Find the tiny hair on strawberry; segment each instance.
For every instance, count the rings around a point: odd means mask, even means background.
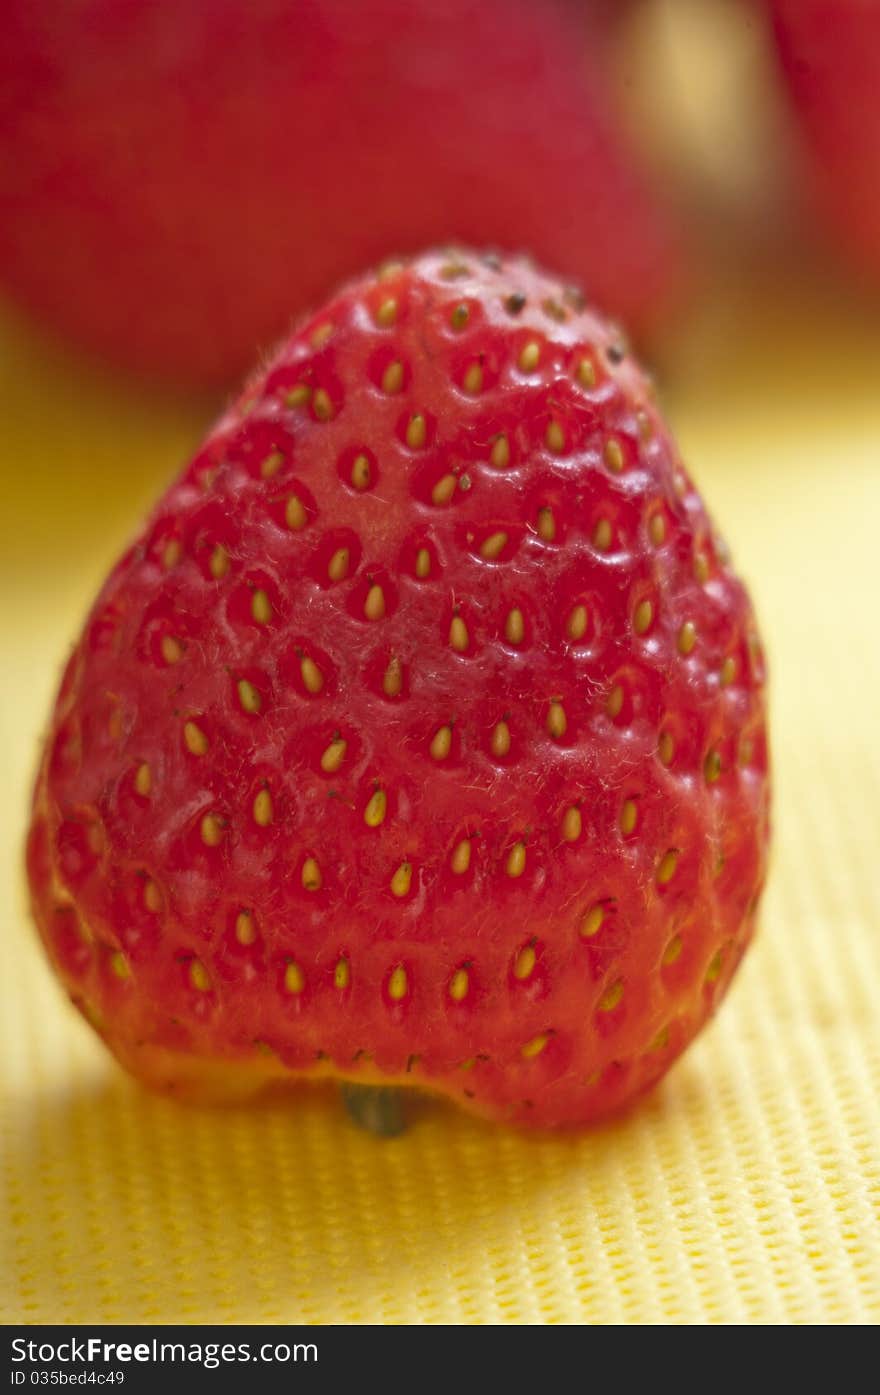
[[[27,855],[34,918],[63,987],[123,1066],[149,1085],[187,1099],[236,1100],[300,1079],[340,1079],[350,1112],[381,1134],[399,1130],[406,1090],[445,1096],[481,1117],[538,1128],[581,1125],[621,1109],[660,1079],[717,1008],[752,937],[766,867],[769,794],[763,651],[750,601],[621,332],[589,308],[580,292],[522,259],[455,248],[392,263],[348,285],[282,343],[219,420],[103,585],[64,670],[36,783]]]

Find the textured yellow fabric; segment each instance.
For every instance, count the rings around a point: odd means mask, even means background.
[[[835,310],[768,305],[758,319],[735,309],[711,333],[691,339],[691,363],[667,403],[684,448],[754,593],[770,653],[777,783],[775,852],[761,935],[718,1019],[648,1102],[623,1121],[574,1137],[529,1137],[479,1124],[441,1105],[427,1110],[404,1139],[379,1144],[348,1126],[331,1091],[306,1090],[283,1104],[226,1113],[186,1110],[143,1093],[118,1072],[52,982],[23,909],[20,847],[36,742],[64,650],[88,599],[145,504],[199,436],[209,409],[151,401],[37,343],[17,325],[0,326],[0,452],[5,494],[2,511],[2,953],[0,1065],[3,1098],[1,1319],[39,1321],[667,1321],[866,1321],[880,1319],[880,873],[880,658],[877,573],[880,545],[880,327],[843,321]]]

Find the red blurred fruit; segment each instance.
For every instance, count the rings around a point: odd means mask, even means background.
[[[121,363],[181,383],[230,384],[291,320],[364,265],[448,237],[532,251],[584,283],[594,299],[638,328],[650,322],[674,294],[679,268],[666,213],[655,203],[614,125],[599,58],[588,67],[582,33],[558,7],[517,0],[302,0],[164,0],[7,0],[0,53],[0,283],[75,340]]]
[[[69,992],[126,1067],[160,1087],[246,1091],[299,1074],[416,1085],[448,1095],[482,1115],[542,1126],[582,1123],[621,1106],[660,1077],[718,1004],[750,938],[764,872],[768,794],[761,651],[750,606],[640,374],[609,327],[571,291],[521,262],[435,253],[350,286],[283,345],[214,430],[103,587],[65,672],[36,789],[28,862],[35,914],[49,953]]]
[[[858,265],[876,279],[880,274],[880,5],[874,0],[768,0],[781,64],[809,158],[814,193],[824,218]]]

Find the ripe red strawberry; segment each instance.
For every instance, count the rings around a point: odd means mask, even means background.
[[[51,957],[69,992],[126,1067],[161,1087],[253,1090],[281,1076],[334,1074],[359,1082],[406,1082],[449,1095],[481,1114],[538,1125],[579,1123],[618,1107],[659,1078],[720,1001],[750,937],[764,872],[768,790],[761,652],[750,605],[654,405],[650,387],[612,330],[558,282],[526,266],[468,253],[431,254],[350,286],[286,342],[217,426],[102,588],[63,679],[36,791],[28,861],[36,916]]]
[[[583,56],[583,25],[555,7],[519,0],[310,0],[189,0],[185,5],[139,0],[6,0],[0,49],[0,283],[71,338],[123,364],[182,383],[234,383],[264,345],[286,330],[289,315],[321,301],[338,281],[391,252],[412,252],[437,239],[460,238],[531,250],[583,282],[597,302],[642,327],[675,295],[679,266],[668,214],[655,201],[615,125],[599,52],[590,63]]]
[[[880,274],[880,6],[875,0],[768,0],[781,64],[810,163],[809,168],[817,204],[823,216],[858,265],[876,279]]]

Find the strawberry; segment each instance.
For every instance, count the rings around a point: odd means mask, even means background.
[[[182,384],[233,384],[265,343],[285,331],[289,314],[319,302],[338,281],[392,251],[412,252],[437,239],[460,238],[532,250],[586,284],[597,301],[642,327],[675,298],[680,265],[669,213],[655,198],[615,122],[598,39],[590,60],[583,58],[582,24],[562,9],[521,0],[308,0],[190,0],[184,5],[141,0],[6,0],[0,53],[0,279],[9,291],[69,337],[121,364]]]
[[[222,418],[105,583],[65,670],[37,783],[28,858],[35,919],[66,990],[126,1067],[153,1084],[186,1093],[248,1093],[280,1078],[334,1076],[369,1086],[406,1083],[447,1095],[484,1116],[543,1126],[580,1123],[618,1108],[661,1076],[719,1003],[752,933],[764,873],[768,798],[762,654],[750,605],[655,406],[651,389],[615,332],[570,289],[519,260],[435,252],[352,284],[287,340]]]
[[[813,195],[820,213],[857,266],[876,280],[880,275],[880,108],[877,98],[880,81],[880,6],[873,0],[768,0],[781,67],[806,154]]]

